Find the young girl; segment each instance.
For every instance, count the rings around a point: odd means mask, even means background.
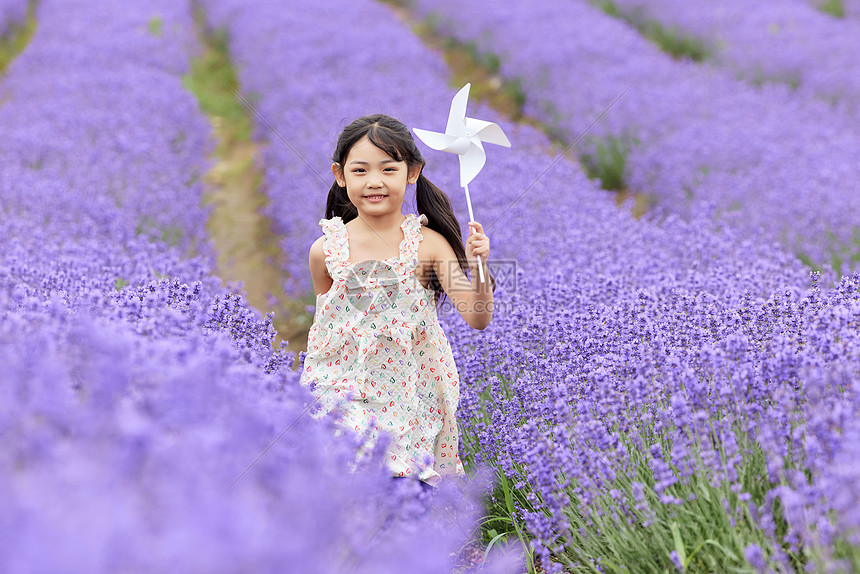
[[[325,234],[310,247],[309,264],[317,298],[302,378],[322,407],[315,416],[334,410],[342,427],[370,436],[366,448],[372,449],[381,430],[391,437],[384,457],[394,476],[416,478],[435,486],[443,476],[465,474],[458,452],[457,408],[459,395],[459,378],[448,341],[438,322],[436,307],[447,297],[471,327],[484,330],[492,318],[494,280],[485,265],[486,283],[479,283],[477,255],[488,261],[489,241],[480,223],[469,222],[469,235],[464,249],[458,222],[446,194],[433,185],[422,173],[425,162],[405,124],[383,114],[356,119],[340,133],[332,164],[335,181],[329,192],[325,219],[319,220]],[[408,185],[415,185],[418,215],[400,213]],[[464,274],[471,270],[471,282]]]

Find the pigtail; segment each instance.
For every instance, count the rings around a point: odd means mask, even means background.
[[[441,234],[451,246],[457,258],[461,270],[466,276],[468,267],[468,262],[459,223],[451,205],[449,197],[421,173],[416,181],[416,203],[417,211],[427,217],[429,228]],[[445,293],[434,271],[431,271],[429,287],[436,292],[435,300],[437,305],[444,301]],[[493,292],[497,286],[494,277],[488,273]]]
[[[330,219],[337,216],[342,217],[344,224],[354,219],[358,216],[357,208],[351,202],[348,197],[346,188],[341,186],[335,181],[329,191],[326,205],[325,218]]]

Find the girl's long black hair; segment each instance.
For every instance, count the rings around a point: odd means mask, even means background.
[[[423,175],[423,169],[426,163],[407,127],[401,122],[387,115],[377,114],[362,117],[357,119],[344,128],[339,137],[332,161],[343,166],[352,147],[365,136],[377,147],[397,161],[405,161],[409,170],[420,167],[422,171],[416,182],[416,206],[419,213],[426,215],[428,222],[427,227],[441,234],[451,245],[463,273],[467,274],[468,264],[459,224],[448,196]],[[358,216],[357,208],[349,201],[346,189],[335,181],[329,191],[325,216],[327,220],[338,215],[346,223]],[[443,303],[445,294],[434,270],[428,286],[435,291],[436,305]],[[494,291],[496,286],[495,279],[489,273],[489,278]]]

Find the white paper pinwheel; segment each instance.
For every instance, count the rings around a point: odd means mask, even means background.
[[[416,128],[412,128],[416,135],[427,145],[433,149],[458,154],[460,169],[460,182],[465,191],[470,220],[474,219],[468,185],[482,169],[487,158],[482,143],[483,142],[510,147],[511,143],[498,125],[491,122],[465,117],[470,87],[468,82],[454,97],[452,101],[445,133],[434,132]],[[480,280],[484,283],[483,266],[479,255],[478,259]]]
[[[467,186],[481,170],[485,164],[486,156],[482,142],[510,147],[511,143],[497,124],[465,116],[470,87],[468,83],[453,97],[445,133],[440,133],[416,128],[412,129],[418,137],[432,149],[458,154],[460,165],[460,182],[463,187]]]

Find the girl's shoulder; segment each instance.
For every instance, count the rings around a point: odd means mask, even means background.
[[[313,242],[310,248],[310,252],[313,254],[318,252],[319,253],[323,253],[323,244],[325,239],[325,235],[321,235]]]
[[[424,260],[434,261],[443,257],[447,252],[445,248],[451,249],[445,237],[438,232],[426,226],[419,226],[418,231],[420,236],[418,249],[420,250],[420,258]]]
[[[410,227],[421,236],[422,240],[426,241],[429,239],[431,242],[442,236],[437,232],[429,227],[428,226],[428,220],[426,214],[409,214],[404,224],[409,227]]]
[[[325,255],[324,244],[325,236],[323,235],[316,239],[312,244],[309,250],[309,261],[312,265],[315,263],[321,263],[324,265],[326,254]]]
[[[331,275],[326,264],[326,254],[324,248],[324,243],[325,236],[323,236],[314,241],[309,250],[309,265],[311,272],[312,278],[322,277],[331,278]],[[316,289],[317,280],[314,278]]]
[[[440,240],[445,241],[444,237],[438,232],[426,226],[422,226],[418,228],[418,232],[422,235],[424,242],[430,243],[434,243]]]

